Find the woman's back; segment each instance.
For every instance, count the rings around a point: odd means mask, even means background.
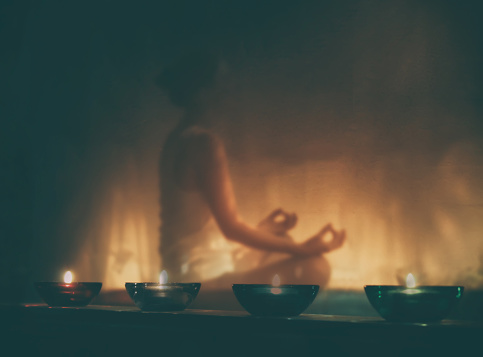
[[[233,270],[231,259],[231,252],[234,244],[227,241],[220,232],[213,218],[210,208],[198,187],[194,166],[201,163],[194,161],[198,160],[196,153],[203,149],[197,144],[201,138],[218,141],[214,134],[197,126],[190,126],[176,128],[168,138],[162,152],[160,169],[161,187],[161,247],[162,267],[167,270],[172,279],[179,281],[186,280],[205,280]]]

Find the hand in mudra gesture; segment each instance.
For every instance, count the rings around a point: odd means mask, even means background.
[[[291,239],[291,238],[288,232],[291,229],[296,225],[297,221],[297,215],[294,213],[289,213],[280,208],[273,211],[265,218],[258,224],[258,228],[262,230],[266,231],[278,236]]]
[[[314,256],[319,255],[330,252],[341,247],[344,243],[346,238],[345,230],[338,231],[334,229],[330,223],[326,225],[317,233],[304,242],[300,244],[299,248],[300,250],[299,254],[305,256]],[[327,239],[328,233],[332,236]]]

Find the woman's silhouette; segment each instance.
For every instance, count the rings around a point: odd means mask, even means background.
[[[345,230],[337,231],[329,224],[303,242],[298,244],[287,234],[297,223],[297,216],[280,209],[273,211],[255,227],[248,224],[239,216],[224,146],[221,140],[203,125],[210,119],[207,110],[210,96],[219,78],[220,60],[214,53],[207,51],[198,51],[185,56],[164,70],[158,79],[158,84],[168,95],[172,103],[185,110],[183,118],[167,139],[162,151],[160,168],[161,190],[161,253],[163,269],[167,270],[172,281],[202,281],[205,288],[229,288],[232,283],[269,283],[275,274],[280,274],[283,283],[308,283],[324,285],[329,281],[330,268],[323,254],[338,248],[345,242]],[[328,235],[332,238],[324,239]]]

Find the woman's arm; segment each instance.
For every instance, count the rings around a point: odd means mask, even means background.
[[[190,139],[189,147],[198,187],[207,202],[220,229],[227,239],[233,240],[252,247],[273,252],[281,252],[296,255],[306,256],[317,255],[331,250],[336,246],[342,244],[345,237],[344,233],[337,233],[329,224],[320,232],[303,243],[297,243],[288,239],[283,239],[269,232],[249,226],[240,217],[238,211],[228,168],[228,164],[224,147],[221,141],[211,133],[202,131]],[[332,233],[331,248],[322,238],[328,231]],[[341,242],[335,244],[332,241]]]

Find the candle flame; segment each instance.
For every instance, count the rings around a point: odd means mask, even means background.
[[[160,273],[159,278],[159,283],[162,284],[166,284],[168,281],[168,275],[166,271],[167,270],[164,270]]]
[[[280,278],[278,274],[277,274],[273,277],[272,282],[272,286],[276,287],[280,286]]]
[[[72,275],[71,271],[67,271],[64,275],[64,282],[67,283],[72,283],[73,279],[73,275]]]
[[[280,285],[280,278],[277,273],[273,278],[272,280],[272,284],[271,293],[277,295],[282,293],[282,290],[279,288],[278,288]]]
[[[417,287],[416,286],[416,284],[414,276],[410,273],[407,275],[406,282],[406,287],[411,288]]]

